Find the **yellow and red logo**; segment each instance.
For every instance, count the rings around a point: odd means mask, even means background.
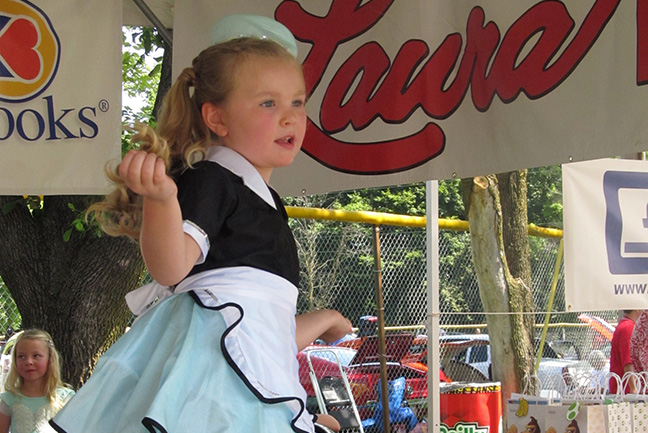
[[[60,41],[47,15],[40,9],[26,0],[3,0],[0,4],[0,101],[11,102],[25,102],[41,94],[51,83],[56,74],[60,58]]]

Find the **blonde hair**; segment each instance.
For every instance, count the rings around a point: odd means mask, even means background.
[[[51,335],[45,331],[38,329],[30,329],[22,332],[16,339],[12,352],[12,363],[4,385],[6,390],[18,396],[25,380],[20,376],[17,370],[16,356],[19,343],[25,340],[33,340],[42,341],[48,349],[49,356],[45,394],[53,405],[59,405],[62,403],[57,399],[56,389],[64,385],[61,379],[60,366],[60,357],[55,347]]]
[[[217,137],[207,126],[202,117],[201,109],[204,103],[220,104],[224,103],[236,85],[237,70],[245,59],[255,56],[275,58],[299,64],[297,60],[284,48],[271,40],[245,37],[231,40],[211,46],[201,52],[192,62],[192,67],[184,68],[165,97],[158,123],[155,131],[147,125],[141,126],[131,140],[142,150],[153,153],[165,161],[167,172],[174,180],[187,168],[204,157],[207,148],[215,144]],[[116,167],[112,170],[107,170],[108,177],[115,185],[115,190],[102,201],[91,206],[88,210],[88,214],[93,213],[105,232],[114,236],[125,235],[134,239],[138,239],[141,220],[142,198],[127,188]]]

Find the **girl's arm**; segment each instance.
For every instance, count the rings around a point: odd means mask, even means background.
[[[8,433],[11,423],[11,417],[2,413],[0,413],[0,433]]]
[[[154,154],[141,151],[130,151],[125,156],[119,168],[120,174],[130,189],[143,197],[142,224],[140,234],[140,247],[149,272],[156,281],[164,285],[174,285],[181,281],[189,272],[200,255],[200,249],[197,243],[183,231],[181,210],[177,198],[177,187],[174,181],[166,174],[164,162]]]
[[[338,311],[325,309],[326,310],[318,310],[296,316],[296,338],[298,351],[301,351],[316,339],[321,337],[326,343],[331,343],[341,338],[345,335],[352,332],[351,322],[343,316]]]

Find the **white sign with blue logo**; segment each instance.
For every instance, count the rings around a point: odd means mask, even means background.
[[[0,5],[0,195],[105,194],[110,188],[103,168],[109,160],[118,160],[120,155],[121,97],[121,1],[60,0],[55,2],[44,0],[1,0]]]
[[[648,161],[614,159],[602,159],[563,165],[563,184],[565,263],[565,291],[566,309],[573,311],[623,309],[648,309]]]

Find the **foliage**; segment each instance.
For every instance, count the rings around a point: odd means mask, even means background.
[[[352,224],[337,222],[322,222],[292,219],[290,223],[297,242],[302,270],[298,310],[303,313],[324,304],[334,308],[353,320],[361,316],[376,314],[375,289],[375,265],[372,226],[364,224]],[[425,231],[403,227],[381,227],[379,232],[380,240],[393,246],[388,252],[382,250],[381,265],[384,301],[389,305],[385,313],[388,323],[407,325],[420,322],[425,315],[425,311],[413,311],[412,305],[426,306],[427,272]],[[425,182],[417,184],[339,192],[307,197],[286,197],[283,202],[292,206],[315,207],[353,211],[374,211],[413,215],[425,215]],[[455,269],[462,263],[470,263],[470,241],[464,234],[445,232],[441,234],[453,247],[444,253],[441,269],[443,285],[441,296],[442,305],[449,311],[467,311],[461,308],[471,308],[463,298],[462,291],[474,281],[474,272],[468,268],[463,271]],[[440,214],[444,216],[464,210],[459,195],[459,181],[440,182],[439,192]],[[343,269],[346,288],[339,288],[337,276]],[[410,275],[405,282],[395,276]],[[335,295],[350,291],[352,296]]]
[[[560,165],[542,167],[528,169],[527,180],[528,189],[527,193],[528,199],[527,209],[529,221],[539,226],[547,227],[562,228],[562,174]]]
[[[130,141],[132,133],[132,126],[139,122],[154,125],[153,109],[160,80],[162,59],[163,52],[159,49],[161,45],[159,37],[153,29],[140,27],[125,27],[123,35],[122,70],[123,94],[127,96],[126,100],[122,102],[122,122],[125,127],[122,133],[122,155],[133,147]]]
[[[309,198],[313,202],[319,203],[319,207],[330,209],[341,209],[351,211],[372,211],[415,216],[424,216],[426,212],[426,187],[424,182],[384,187],[359,189],[312,196]],[[465,218],[465,212],[459,190],[459,180],[439,181],[439,218]],[[287,205],[294,205],[298,199],[290,197],[285,199]]]
[[[66,242],[72,237],[73,233],[77,233],[84,237],[88,233],[89,233],[99,238],[102,234],[101,227],[94,217],[94,213],[86,218],[85,210],[90,204],[90,202],[96,200],[89,197],[86,203],[88,204],[82,209],[77,209],[73,203],[68,203],[68,207],[73,214],[74,218],[70,224],[70,228],[64,232],[63,237]]]
[[[381,227],[379,232],[381,245],[392,245],[389,249],[381,247],[382,290],[385,309],[385,320],[392,325],[402,325],[423,324],[422,319],[426,315],[427,295],[427,255],[425,250],[426,240],[425,230],[419,229],[405,229],[398,227]]]
[[[439,299],[441,311],[452,312],[480,311],[484,309],[478,297],[467,298],[466,294],[471,292],[473,288],[477,286],[475,271],[472,265],[472,253],[469,234],[465,232],[442,231],[438,234],[441,252],[439,259],[439,272],[440,288]],[[474,323],[476,317],[466,316],[458,316],[463,324]]]
[[[366,244],[367,240],[366,231],[356,224],[348,224],[333,222],[325,224],[319,221],[300,219],[291,219],[289,223],[295,237],[301,268],[300,294],[297,308],[300,313],[326,306],[337,309],[349,317],[359,317],[357,297],[351,303],[349,296],[336,296],[341,292],[337,286],[340,272],[345,272],[345,281],[351,281],[350,285],[358,292],[365,293],[365,300],[371,302],[366,297],[367,290],[371,294],[372,285],[366,286],[364,275],[369,268],[362,258],[371,252],[371,246]],[[285,202],[293,206],[312,207],[322,207],[325,196],[286,198]],[[360,283],[357,287],[354,282]]]
[[[415,183],[417,184],[394,186],[396,187],[365,189],[352,191],[347,194],[347,203],[341,203],[345,210],[370,210],[380,212],[387,212],[406,215],[425,215],[425,183]]]
[[[439,218],[460,219],[467,220],[467,217],[460,191],[460,179],[454,179],[452,180],[440,181],[438,185]]]

